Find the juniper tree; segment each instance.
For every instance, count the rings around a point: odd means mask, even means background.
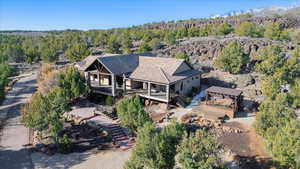
[[[245,55],[243,52],[243,50],[240,45],[237,41],[232,41],[223,49],[220,55],[221,56],[218,56],[215,62],[215,65],[219,68],[225,71],[227,71],[231,73],[239,73],[241,70],[242,66],[246,64],[249,59],[249,56]]]

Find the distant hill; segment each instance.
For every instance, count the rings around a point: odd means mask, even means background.
[[[202,18],[185,20],[171,21],[166,21],[149,23],[141,25],[134,26],[131,28],[146,29],[160,29],[184,27],[188,28],[191,27],[199,27],[210,24],[218,24],[227,22],[232,25],[235,25],[243,21],[249,21],[254,22],[258,24],[262,24],[275,22],[280,23],[283,27],[288,28],[300,28],[300,7],[290,7],[292,8],[277,6],[270,6],[270,7],[254,9],[243,11],[242,10],[232,11],[225,14],[221,14],[213,15],[209,18]],[[5,31],[0,31],[0,34],[16,35],[27,36],[45,36],[51,34],[59,34],[63,32],[78,32],[82,30],[76,30],[68,29],[66,30],[62,30],[40,31],[25,31],[21,30]],[[245,15],[249,13],[251,15]]]
[[[8,35],[12,35],[25,36],[46,36],[49,34],[45,31],[30,31],[18,30],[14,30],[12,31],[0,31],[0,34]]]
[[[46,36],[52,34],[59,34],[63,32],[79,32],[82,30],[76,30],[69,29],[65,30],[56,30],[44,31],[40,31],[24,30],[3,30],[1,31],[0,29],[0,34],[9,35],[27,36]]]
[[[300,7],[294,7],[296,8],[292,8],[286,11],[285,14],[286,15],[291,15],[300,17]]]
[[[216,14],[211,16],[211,18],[213,18],[224,17],[224,18],[232,16],[236,16],[244,14],[250,14],[257,17],[263,17],[275,15],[287,15],[287,14],[296,16],[297,14],[299,17],[300,11],[300,7],[292,7],[274,6],[268,6],[270,7],[263,8],[251,9],[243,11],[244,10],[237,10],[228,12],[224,14]]]

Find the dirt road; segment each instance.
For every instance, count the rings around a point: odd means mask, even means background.
[[[0,118],[4,122],[4,126],[2,130],[0,137],[0,169],[33,169],[33,166],[29,151],[25,147],[29,142],[29,130],[20,122],[21,116],[20,110],[21,110],[23,104],[29,101],[30,98],[36,89],[37,85],[36,80],[36,74],[33,73],[22,76],[14,85],[12,90],[8,92],[5,100],[0,107]]]

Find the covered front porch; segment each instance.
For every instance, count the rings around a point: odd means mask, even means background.
[[[153,82],[138,80],[134,80],[125,78],[123,84],[127,84],[123,86],[123,91],[125,95],[132,95],[136,94],[144,98],[168,103],[169,102],[170,102],[172,98],[171,99],[170,85],[168,84],[162,84]],[[130,80],[132,81],[130,82],[135,84],[135,86],[134,87],[126,85],[128,84],[127,81]]]
[[[122,94],[123,88],[123,77],[121,76],[116,75],[108,73],[94,71],[92,72],[88,72],[88,84],[93,93],[95,93],[112,96],[118,96]]]

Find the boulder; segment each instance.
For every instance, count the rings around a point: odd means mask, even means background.
[[[246,86],[251,85],[255,83],[255,79],[249,74],[242,74],[244,75],[240,75],[238,78],[236,84],[237,82],[237,87],[239,88],[248,87]]]

